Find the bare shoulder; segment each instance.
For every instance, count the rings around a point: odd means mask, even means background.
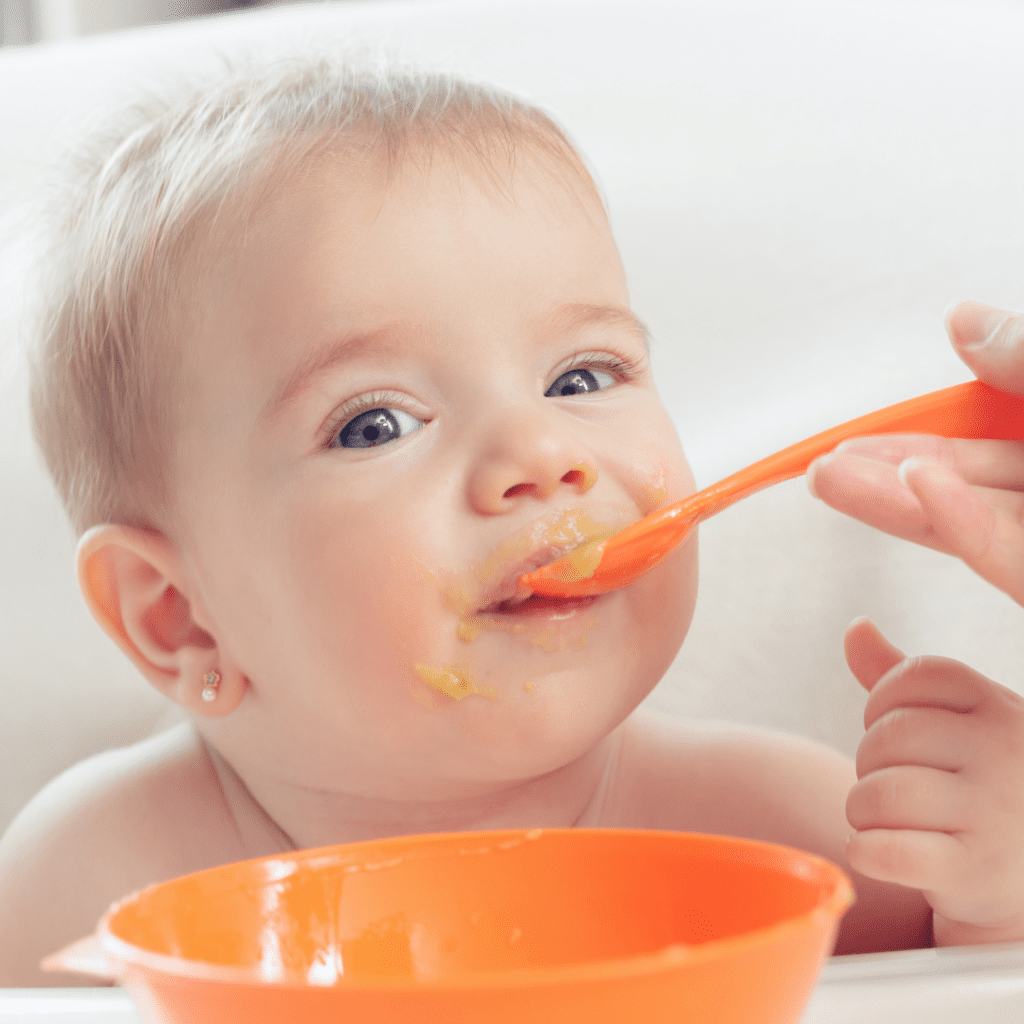
[[[0,841],[0,986],[95,985],[87,979],[69,975],[45,974],[37,968],[40,958],[91,932],[103,911],[118,897],[160,880],[236,858],[237,851],[215,773],[191,725],[185,724],[135,745],[103,753],[73,766],[43,789],[18,816]]]
[[[830,860],[849,874],[857,893],[857,902],[844,918],[836,951],[848,953],[914,948],[928,943],[932,911],[920,892],[866,878],[851,869],[845,854],[846,837],[851,833],[845,810],[847,795],[857,780],[854,763],[839,752],[808,738],[739,725],[692,723],[650,715],[636,716],[623,742],[616,802],[621,825],[738,836],[791,846]]]
[[[621,760],[623,807],[628,807],[635,826],[739,835],[791,845],[821,853],[818,833],[824,820],[846,834],[844,806],[846,793],[857,780],[853,763],[834,750],[806,738],[730,723],[693,723],[650,714],[635,715],[623,745]]]

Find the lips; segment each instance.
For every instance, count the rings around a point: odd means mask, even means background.
[[[481,610],[478,614],[495,615],[544,615],[558,611],[565,612],[590,607],[601,595],[563,598],[534,594],[527,598],[514,602],[505,601]]]
[[[462,617],[517,615],[567,610],[582,605],[577,598],[543,598],[518,584],[521,576],[561,559],[585,545],[612,535],[636,518],[635,509],[609,504],[595,506],[551,509],[509,536],[480,563],[469,566],[453,580],[448,590],[453,605]]]
[[[482,597],[482,604],[478,607],[477,614],[497,614],[508,613],[533,600],[535,607],[541,598],[527,589],[520,586],[518,580],[523,575],[563,557],[572,548],[565,545],[546,545],[513,565],[496,585],[488,590]],[[543,599],[554,604],[565,603],[557,599]]]

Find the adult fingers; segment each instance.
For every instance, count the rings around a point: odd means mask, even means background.
[[[951,342],[960,357],[978,378],[1000,389],[1024,395],[1024,315],[995,308],[979,302],[968,301],[960,303],[950,310],[946,317],[946,328]]]
[[[814,463],[809,472],[808,482],[812,493],[831,507],[886,533],[950,554],[959,555],[962,544],[951,549],[945,537],[937,533],[930,514],[900,476],[899,466],[921,450],[910,444],[880,450],[884,460],[876,459],[868,438],[863,446],[844,448]],[[1024,523],[1024,492],[974,485],[974,496],[981,504],[1012,523]],[[1013,483],[1024,486],[1024,458],[1021,462],[1022,476]],[[1018,446],[1013,445],[1012,459],[1018,458]],[[937,440],[921,437],[921,441]],[[921,445],[926,450],[933,446]],[[900,464],[894,461],[901,456]]]
[[[900,465],[899,476],[918,500],[942,549],[959,557],[971,568],[1018,603],[1024,606],[1024,530],[1019,523],[993,510],[954,472],[934,461],[912,458]]]
[[[808,472],[808,484],[812,494],[833,508],[886,533],[921,544],[934,547],[940,546],[926,514],[914,494],[898,476],[898,465],[858,455],[837,452],[813,463]]]
[[[1024,444],[1016,441],[947,438],[930,435],[908,435],[900,434],[853,438],[843,442],[831,453],[816,460],[808,470],[809,476],[843,456],[854,455],[896,467],[910,457],[925,457],[941,463],[954,470],[968,483],[990,488],[1024,491]]]

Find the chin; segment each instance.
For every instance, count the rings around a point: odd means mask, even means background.
[[[564,767],[584,755],[622,723],[653,687],[655,680],[646,685],[621,686],[627,677],[625,672],[605,669],[597,678],[591,670],[577,667],[534,677],[499,695],[495,701],[482,701],[473,722],[463,722],[475,748],[474,758],[484,779],[513,781],[537,777]]]

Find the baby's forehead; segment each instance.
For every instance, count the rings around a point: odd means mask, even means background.
[[[348,139],[290,159],[286,154],[272,173],[236,197],[234,214],[249,230],[282,204],[327,190],[334,195],[362,197],[372,193],[382,210],[399,202],[410,202],[409,187],[430,179],[431,189],[457,197],[467,192],[482,193],[499,205],[515,204],[527,189],[559,204],[567,201],[574,207],[607,219],[602,198],[584,163],[572,149],[524,133],[521,137],[496,130],[475,133],[470,144],[457,133],[435,133],[423,138],[412,136],[398,146]]]
[[[554,155],[527,145],[509,162],[505,152],[434,146],[395,154],[367,149],[354,156],[351,148],[325,149],[306,161],[283,166],[276,180],[245,196],[220,225],[221,243],[211,255],[217,271],[197,264],[193,272],[207,291],[200,305],[221,327],[239,326],[255,347],[259,338],[284,338],[289,331],[309,335],[375,332],[382,324],[413,323],[435,308],[434,292],[427,284],[433,267],[447,259],[446,242],[456,239],[455,253],[465,241],[467,266],[489,266],[485,289],[509,290],[501,281],[508,260],[480,261],[473,257],[473,237],[487,236],[486,249],[502,250],[523,232],[539,231],[538,244],[548,250],[565,238],[564,263],[575,264],[582,237],[585,253],[608,252],[618,272],[622,271],[599,197],[582,168],[560,164]],[[538,294],[537,306],[529,304],[521,310],[544,329],[546,308]],[[217,332],[197,323],[196,343],[216,346]],[[425,255],[426,263],[404,258],[410,245]],[[269,325],[281,323],[282,310],[288,313],[288,330],[272,331]],[[460,234],[456,224],[472,225],[468,234]],[[601,239],[595,239],[591,223],[599,228]],[[478,221],[493,216],[480,230]],[[400,277],[388,277],[395,266]],[[281,357],[281,344],[271,346]],[[559,218],[565,211],[565,232]],[[509,224],[509,236],[499,234]]]
[[[503,149],[488,150],[420,143],[400,153],[332,146],[304,159],[282,163],[274,175],[253,184],[220,207],[213,222],[188,260],[182,262],[184,314],[193,317],[204,305],[193,300],[202,295],[207,304],[244,286],[244,278],[254,261],[261,266],[279,259],[305,259],[301,243],[312,235],[336,230],[337,220],[323,215],[325,210],[339,211],[355,230],[377,236],[378,244],[404,244],[395,229],[404,219],[447,207],[460,213],[471,203],[474,218],[486,230],[494,230],[507,214],[540,207],[546,221],[567,224],[582,214],[604,233],[610,231],[602,199],[585,168],[525,140],[511,156]]]

